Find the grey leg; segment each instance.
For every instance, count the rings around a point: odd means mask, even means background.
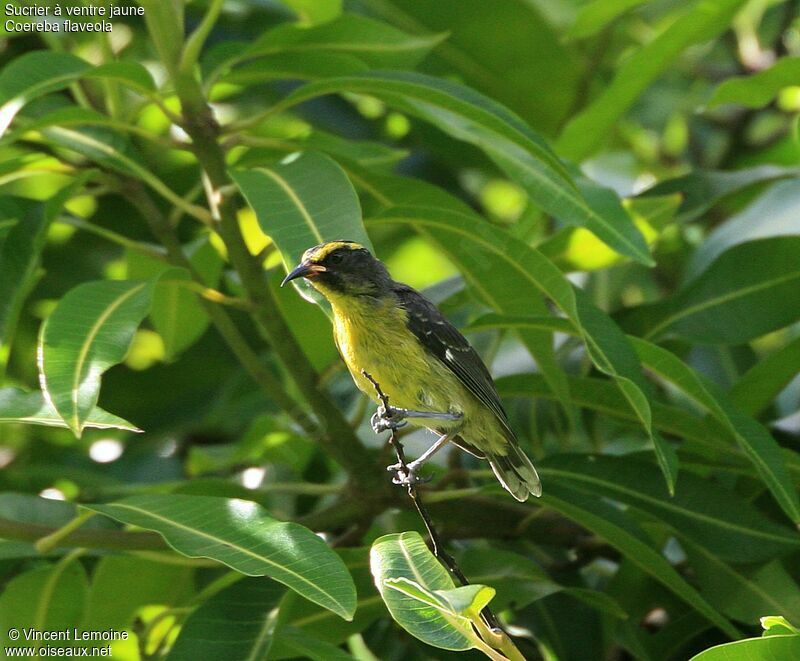
[[[419,411],[388,406],[388,410],[379,405],[378,409],[371,419],[371,425],[376,434],[391,429],[397,429],[407,424],[406,419],[411,418],[452,421],[454,422],[460,420],[463,415],[459,413]]]
[[[393,483],[407,486],[415,484],[419,480],[417,474],[422,465],[449,442],[451,436],[447,434],[443,434],[440,438],[417,459],[409,463],[404,467],[399,463],[387,467],[387,470],[395,472],[396,476],[393,479]]]

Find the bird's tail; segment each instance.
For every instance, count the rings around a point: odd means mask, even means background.
[[[523,502],[527,500],[529,494],[539,497],[542,493],[541,482],[536,470],[528,457],[515,443],[508,443],[505,448],[508,452],[504,455],[492,453],[487,453],[487,458],[495,475],[502,485],[516,500]]]

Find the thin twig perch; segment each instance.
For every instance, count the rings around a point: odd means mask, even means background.
[[[468,580],[452,556],[447,552],[416,487],[412,482],[406,485],[408,494],[424,524],[430,539],[434,555],[441,560],[462,586],[470,585]],[[403,445],[397,437],[396,430],[392,428],[390,432],[389,442],[395,452],[402,471],[408,472]],[[375,379],[363,369],[360,373],[372,384],[385,411],[390,411],[389,399]],[[482,610],[481,614],[489,627],[496,632],[507,636],[494,613],[488,606]]]

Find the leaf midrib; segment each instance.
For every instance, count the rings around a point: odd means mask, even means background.
[[[796,279],[800,279],[800,271],[794,271],[778,277],[769,279],[757,284],[734,290],[723,295],[711,298],[684,309],[668,317],[648,332],[644,339],[648,339],[654,336],[666,328],[683,319],[696,313],[705,311],[736,299],[745,297],[763,290],[789,282]]]
[[[289,182],[273,170],[263,167],[261,168],[255,168],[255,170],[264,174],[271,178],[286,194],[292,203],[297,209],[306,224],[314,236],[322,244],[324,240],[308,210]]]
[[[790,537],[782,537],[776,534],[736,525],[735,523],[718,518],[692,510],[681,508],[674,505],[669,501],[657,499],[641,492],[627,488],[619,484],[589,475],[565,470],[543,467],[540,472],[601,486],[607,489],[632,496],[634,501],[638,499],[655,505],[663,509],[668,510],[723,528],[754,537],[760,537],[766,540],[788,544],[800,545],[800,540],[795,540]]]
[[[244,547],[211,534],[175,521],[169,518],[126,503],[112,503],[105,507],[127,509],[147,517],[151,517],[185,531],[207,539],[221,545],[227,549],[233,549],[278,569],[297,578],[301,582],[308,585],[313,591],[323,594],[339,607],[339,600],[322,588],[301,575],[279,564]],[[198,555],[193,557],[203,557],[215,560],[220,560],[207,555]]]
[[[105,309],[92,326],[82,344],[74,368],[74,374],[71,392],[72,416],[72,428],[78,431],[81,427],[78,400],[83,370],[90,348],[103,326],[110,317],[123,303],[143,289],[147,283],[142,283],[124,293],[118,297]]]

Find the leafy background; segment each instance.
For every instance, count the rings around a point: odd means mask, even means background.
[[[112,33],[5,32],[0,37],[0,507],[0,635],[15,627],[127,630],[130,638],[112,644],[115,659],[439,659],[491,655],[477,613],[489,601],[517,643],[503,654],[550,659],[800,658],[799,550],[800,252],[800,21],[794,0],[502,0],[321,0],[146,2],[143,16],[115,19]],[[384,468],[392,455],[366,424],[372,407],[355,390],[336,355],[326,311],[307,290],[277,287],[306,247],[338,237],[369,244],[397,278],[425,291],[470,338],[490,365],[522,443],[541,469],[544,497],[519,505],[501,490],[485,466],[457,450],[438,459],[422,492],[439,532],[474,587],[461,589],[427,550],[404,492],[392,487]],[[420,452],[431,439],[419,432],[402,437],[410,454]]]

